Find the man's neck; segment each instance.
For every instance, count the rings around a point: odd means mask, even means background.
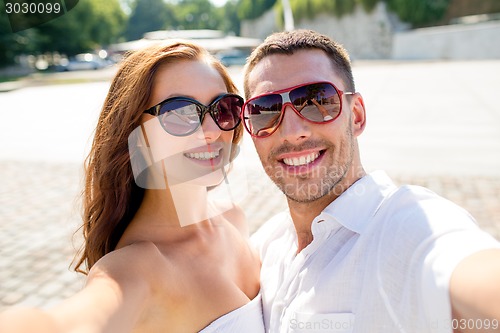
[[[332,198],[329,194],[313,202],[305,203],[293,201],[288,198],[288,204],[292,220],[294,224],[297,236],[298,244],[297,254],[301,251],[312,242],[313,238],[311,227],[313,219],[319,215],[336,197]]]
[[[336,186],[342,188],[342,191],[333,190],[328,194],[312,202],[297,202],[288,198],[288,204],[292,220],[294,224],[297,235],[298,245],[297,253],[301,252],[306,247],[313,241],[313,237],[311,228],[312,222],[327,206],[335,200],[353,184],[366,174],[361,166],[356,174],[351,170],[347,177],[340,183]],[[335,193],[341,193],[338,195]]]

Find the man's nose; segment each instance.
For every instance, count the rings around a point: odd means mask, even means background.
[[[298,115],[291,105],[286,105],[283,116],[282,122],[278,129],[279,134],[283,141],[287,141],[292,143],[303,140],[311,136],[311,131],[310,124],[304,119]]]

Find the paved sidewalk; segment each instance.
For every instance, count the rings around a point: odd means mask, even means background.
[[[425,186],[469,210],[483,229],[500,240],[500,111],[494,98],[499,88],[500,61],[493,62],[400,64],[382,63],[360,63],[355,66],[355,75],[358,79],[358,89],[363,92],[368,112],[368,127],[360,141],[363,159],[368,171],[384,167],[398,184],[410,183]],[[83,286],[84,277],[68,269],[81,243],[79,195],[81,188],[81,163],[53,161],[38,163],[0,158],[0,310],[12,305],[47,307],[73,294]],[[246,211],[252,232],[269,217],[287,206],[279,192],[264,174],[251,150],[251,141],[245,136],[242,159],[248,181],[248,192],[241,205]],[[0,136],[0,140],[8,145],[8,140]],[[425,101],[417,100],[415,96],[421,96]],[[231,69],[236,76],[238,69]]]
[[[19,304],[30,306],[46,306],[53,302],[69,296],[82,287],[82,280],[68,269],[75,252],[72,242],[72,237],[80,222],[76,211],[79,186],[79,167],[71,164],[42,164],[30,162],[7,162],[1,161],[0,166],[0,235],[0,309],[8,305]]]

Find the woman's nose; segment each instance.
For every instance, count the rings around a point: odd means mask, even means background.
[[[222,131],[217,125],[213,119],[210,114],[206,113],[202,123],[201,129],[198,134],[198,138],[200,139],[204,139],[208,143],[216,141],[220,136]]]

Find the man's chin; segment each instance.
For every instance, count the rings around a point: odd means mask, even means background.
[[[313,183],[302,183],[304,184],[290,183],[282,184],[276,183],[278,187],[283,193],[287,198],[288,200],[300,203],[310,203],[322,198],[329,193],[328,189],[324,188],[317,184]]]

